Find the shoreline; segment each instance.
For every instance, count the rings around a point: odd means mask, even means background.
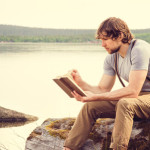
[[[27,124],[38,120],[39,118],[35,116],[30,115],[15,111],[15,110],[8,109],[0,106],[0,128],[8,127],[19,126]]]

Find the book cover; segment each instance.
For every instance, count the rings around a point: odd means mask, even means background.
[[[73,95],[70,93],[73,91],[75,91],[82,96],[86,96],[85,92],[79,87],[73,79],[71,75],[72,74],[65,74],[67,75],[59,76],[53,79],[54,82],[66,93],[69,97],[73,98]]]

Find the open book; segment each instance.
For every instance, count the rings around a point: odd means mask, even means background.
[[[61,88],[63,89],[61,90],[65,90],[63,91],[67,93],[65,94],[68,94],[69,97],[73,98],[73,95],[70,93],[73,91],[75,91],[82,96],[86,96],[85,92],[77,85],[73,79],[71,74],[69,72],[68,74],[61,76],[59,76],[53,79],[57,85]]]

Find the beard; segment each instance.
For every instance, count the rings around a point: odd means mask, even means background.
[[[115,53],[119,51],[121,46],[116,47],[118,48],[112,49],[108,52],[110,53],[108,54],[111,54]]]

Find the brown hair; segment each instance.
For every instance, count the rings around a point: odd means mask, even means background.
[[[123,37],[122,42],[125,43],[130,43],[130,42],[134,37],[128,27],[126,23],[122,20],[118,18],[114,17],[111,17],[107,19],[102,22],[97,31],[96,39],[101,39],[103,37],[109,38],[114,39],[112,40],[119,38],[117,37],[121,36],[121,32],[123,35]]]

